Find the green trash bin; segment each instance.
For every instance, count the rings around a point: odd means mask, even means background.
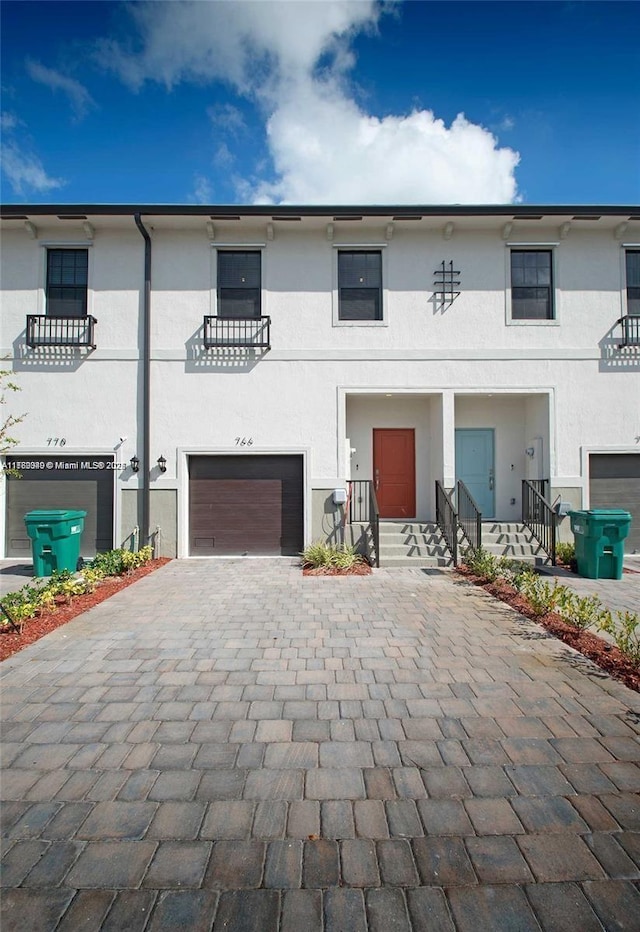
[[[594,579],[622,579],[624,555],[624,541],[628,535],[631,523],[631,516],[628,511],[616,509],[594,509],[570,511],[571,529],[575,538],[575,549],[578,572],[581,576]]]
[[[35,577],[51,576],[54,571],[67,570],[74,573],[79,565],[81,539],[87,512],[79,510],[38,510],[27,513],[24,517],[27,533],[32,542],[32,553]]]

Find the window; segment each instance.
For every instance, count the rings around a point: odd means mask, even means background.
[[[87,315],[88,249],[48,249],[47,254],[46,306],[46,313],[50,316],[79,318]]]
[[[511,288],[512,320],[554,320],[552,269],[552,250],[521,250],[513,249],[511,253]]]
[[[261,314],[261,253],[257,251],[217,251],[217,313],[219,317],[241,319],[259,318]]]
[[[640,316],[640,250],[626,250],[626,276],[627,298],[627,314],[631,316]]]
[[[338,257],[339,320],[367,320],[377,321],[382,320],[382,296],[381,251],[339,251]]]

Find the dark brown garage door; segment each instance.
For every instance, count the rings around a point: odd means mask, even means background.
[[[32,510],[49,509],[77,509],[87,511],[81,545],[81,554],[86,557],[94,556],[97,552],[111,549],[113,545],[113,488],[114,480],[113,457],[95,457],[89,456],[51,457],[16,456],[7,458],[7,465],[19,468],[22,478],[7,477],[6,553],[8,557],[31,559],[31,542],[26,533],[24,515]]]
[[[626,553],[640,552],[640,454],[590,454],[590,508],[616,508],[628,510],[632,517],[630,534],[625,543]]]
[[[191,456],[189,464],[189,534],[191,555],[296,555],[303,547],[303,464],[301,455],[231,456]]]

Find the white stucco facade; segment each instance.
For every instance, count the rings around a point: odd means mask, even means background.
[[[151,524],[160,523],[167,552],[190,556],[189,461],[194,456],[293,454],[303,457],[304,541],[323,533],[327,495],[351,478],[373,479],[373,431],[397,428],[411,430],[415,438],[415,519],[434,520],[434,480],[453,486],[457,476],[456,431],[479,429],[493,432],[492,494],[496,521],[518,521],[522,479],[550,479],[551,495],[588,507],[590,452],[640,454],[640,347],[620,345],[619,319],[627,314],[626,252],[640,242],[638,209],[584,209],[553,209],[451,210],[401,209],[370,209],[354,222],[343,208],[305,214],[304,208],[290,210],[297,220],[277,219],[282,210],[236,208],[237,220],[215,210],[109,209],[28,207],[2,221],[2,306],[0,349],[22,390],[10,406],[28,414],[14,432],[20,443],[13,456],[108,454],[114,456],[113,532],[116,545],[132,531],[145,468],[150,474]],[[217,315],[216,269],[219,250],[255,250],[261,253],[261,314],[270,318],[269,350],[203,348],[203,318]],[[46,315],[46,253],[51,248],[87,248],[89,255],[87,312],[95,318],[95,348],[26,346],[26,315]],[[382,320],[341,321],[339,313],[337,256],[341,249],[380,251],[382,275]],[[537,248],[552,253],[554,315],[548,320],[512,320],[510,250]],[[149,411],[143,411],[144,300],[144,242],[132,218],[137,210],[151,238]],[[444,261],[458,271],[455,301],[441,301],[433,274]],[[142,457],[144,418],[148,418],[150,460],[136,474],[129,465],[132,456]],[[1,556],[8,554],[3,479],[0,538]],[[166,473],[156,467],[159,456],[167,458]]]

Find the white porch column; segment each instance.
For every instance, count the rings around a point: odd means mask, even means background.
[[[455,483],[455,393],[451,390],[445,390],[442,395],[442,439],[443,461],[443,483],[446,489],[454,488]]]

